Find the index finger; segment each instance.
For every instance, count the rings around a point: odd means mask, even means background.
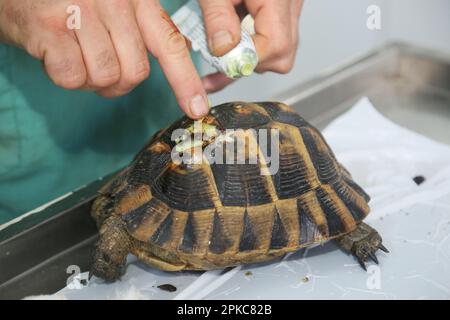
[[[180,106],[185,113],[190,117],[196,119],[205,116],[209,111],[207,96],[199,76],[190,56],[189,48],[184,37],[161,6],[157,0],[140,2],[136,9],[137,20],[147,47],[152,54],[158,61],[168,81],[174,92]]]

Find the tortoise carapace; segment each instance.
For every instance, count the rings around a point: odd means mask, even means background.
[[[235,102],[214,107],[201,123],[209,128],[216,128],[222,135],[228,129],[247,132],[245,139],[255,145],[259,161],[255,163],[215,163],[202,156],[203,161],[187,163],[173,161],[173,155],[178,141],[171,140],[173,131],[180,128],[191,130],[194,121],[185,117],[166,129],[158,132],[127,167],[101,189],[92,209],[92,214],[100,230],[100,236],[96,246],[92,274],[110,281],[118,279],[123,274],[127,255],[131,253],[149,266],[168,271],[191,270],[206,270],[271,260],[293,251],[332,239],[345,251],[354,255],[363,267],[369,258],[378,262],[375,252],[379,249],[386,251],[379,233],[362,221],[369,212],[369,197],[359,185],[354,182],[350,174],[336,159],[320,132],[285,104],[272,102],[256,103]],[[278,130],[278,170],[272,174],[260,174],[268,167],[267,154],[263,151],[258,138],[259,129]],[[203,151],[218,138],[216,134],[200,146]],[[243,151],[248,159],[250,153],[248,148]]]

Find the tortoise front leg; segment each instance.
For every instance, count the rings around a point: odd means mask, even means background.
[[[383,246],[381,237],[377,231],[365,223],[361,222],[355,230],[345,235],[335,239],[335,241],[339,247],[345,251],[354,255],[363,269],[366,270],[365,262],[370,258],[376,263],[378,264],[378,260],[375,254],[378,249],[379,249],[385,252],[390,252]]]
[[[108,281],[116,281],[122,275],[126,261],[127,256],[130,251],[131,243],[130,235],[128,233],[126,229],[125,224],[121,218],[115,215],[110,215],[102,224],[99,233],[99,239],[95,247],[94,260],[90,273],[90,276],[94,275]]]

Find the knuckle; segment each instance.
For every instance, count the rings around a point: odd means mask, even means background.
[[[225,6],[221,5],[217,5],[213,6],[207,7],[204,13],[204,18],[207,24],[208,23],[222,23],[229,20],[229,19],[234,18],[233,17],[230,11]]]
[[[45,63],[45,67],[51,79],[56,85],[66,89],[75,89],[83,86],[86,80],[86,75],[82,66],[77,63],[69,58],[63,58],[59,60],[55,61],[50,60],[46,58]]]
[[[96,54],[94,58],[95,60],[95,65],[96,69],[101,70],[110,71],[115,71],[119,66],[116,56],[114,52],[108,49],[105,49]]]
[[[280,59],[275,63],[273,67],[273,71],[274,71],[281,74],[286,74],[290,72],[293,68],[293,64],[294,66],[292,59]]]
[[[149,77],[150,73],[150,66],[147,59],[137,65],[135,69],[135,73],[133,79],[133,83],[139,83]]]
[[[119,81],[120,77],[120,73],[118,74],[97,73],[94,73],[90,75],[90,76],[92,84],[97,87],[107,87],[112,85]]]
[[[168,55],[173,57],[177,57],[183,58],[189,55],[188,45],[186,40],[178,28],[173,22],[164,10],[163,12],[162,19],[162,23],[160,26],[160,39],[162,39],[159,45],[158,51],[155,55],[157,59],[163,58],[162,55]]]
[[[52,79],[55,84],[56,85],[62,88],[69,90],[77,89],[83,86],[85,82],[84,76],[80,74],[76,75],[72,75],[69,77],[57,77],[53,79]]]
[[[109,50],[104,50],[98,54],[95,58],[95,70],[91,76],[91,78],[94,84],[102,87],[111,85],[119,81],[121,73],[120,70],[120,66],[116,58],[115,53]]]
[[[167,38],[166,47],[166,51],[169,55],[177,57],[185,57],[189,55],[189,53],[186,41],[184,37],[181,33],[177,32],[173,32],[168,34]]]
[[[55,69],[53,77],[51,77],[53,82],[58,86],[63,88],[66,89],[76,89],[82,87],[85,83],[86,78],[84,73],[80,72],[74,72],[71,67],[70,69],[66,70],[60,69],[61,70]]]
[[[129,69],[132,71],[126,72],[122,75],[123,81],[125,83],[124,88],[134,87],[146,79],[147,79],[150,74],[150,66],[147,60],[144,61],[140,62],[133,68],[135,69],[131,68]]]
[[[283,58],[290,54],[292,51],[294,47],[294,46],[288,38],[284,37],[280,38],[276,45],[276,57],[279,58]]]

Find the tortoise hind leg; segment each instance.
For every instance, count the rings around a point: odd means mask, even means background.
[[[110,215],[102,224],[99,233],[100,234],[99,239],[95,247],[94,262],[91,268],[90,276],[94,275],[108,281],[114,281],[120,278],[124,270],[127,255],[130,251],[131,243],[130,235],[129,235],[121,218],[115,215]]]
[[[383,246],[381,237],[376,230],[371,227],[365,223],[361,222],[356,229],[351,232],[334,240],[340,248],[356,257],[356,258],[363,269],[366,270],[365,262],[370,258],[376,263],[378,264],[378,260],[375,254],[378,249],[379,249],[385,252],[389,251]]]

